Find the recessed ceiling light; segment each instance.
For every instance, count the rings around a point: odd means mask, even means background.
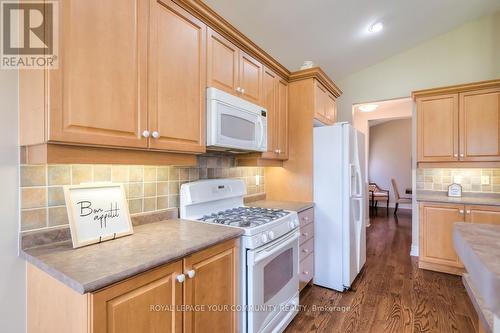
[[[378,105],[374,104],[364,104],[366,105],[361,105],[359,108],[360,111],[367,112],[371,112],[377,109]]]
[[[381,32],[379,31],[383,30],[383,23],[381,22],[375,22],[375,23],[371,25],[368,29],[369,32],[374,33]]]

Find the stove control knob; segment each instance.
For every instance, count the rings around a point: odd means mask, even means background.
[[[268,241],[268,238],[266,234],[262,234],[261,237],[262,242],[265,243]]]
[[[273,231],[269,231],[268,234],[269,239],[272,240],[274,239],[274,232]]]

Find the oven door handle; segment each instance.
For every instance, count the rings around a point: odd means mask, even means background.
[[[299,239],[300,234],[298,232],[294,232],[293,234],[282,240],[276,243],[271,246],[264,249],[253,254],[253,260],[248,264],[254,265],[267,258],[272,254],[278,252],[282,249],[288,246]]]
[[[264,127],[263,122],[261,117],[260,116],[257,118],[257,122],[259,126],[260,130],[260,137],[257,146],[259,148],[261,147],[264,140]]]

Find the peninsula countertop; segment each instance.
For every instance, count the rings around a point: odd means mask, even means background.
[[[173,219],[145,224],[134,227],[134,234],[110,241],[74,249],[70,240],[22,250],[21,255],[29,262],[65,284],[80,293],[92,292],[161,265],[174,261],[195,252],[229,239],[236,238],[242,234],[242,230],[237,228],[177,219]]]
[[[274,208],[288,210],[298,212],[300,212],[313,207],[315,205],[311,202],[303,202],[287,201],[265,200],[260,200],[256,201],[247,202],[246,205],[249,206],[259,207],[266,208]]]
[[[487,309],[498,316],[500,316],[500,284],[500,225],[481,224],[471,223],[455,223],[453,235],[455,248],[468,273],[473,286]]]
[[[478,205],[483,205],[500,206],[500,194],[490,193],[472,193],[468,192],[464,193],[462,197],[451,197],[447,196],[447,191],[417,191],[416,196],[416,201],[431,202],[448,203]]]

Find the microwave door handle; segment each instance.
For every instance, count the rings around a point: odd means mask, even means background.
[[[258,117],[257,120],[258,124],[260,128],[260,138],[258,143],[258,147],[260,148],[264,139],[264,128],[263,123],[261,117]]]
[[[299,232],[295,232],[292,237],[275,244],[274,245],[259,252],[254,256],[253,264],[256,264],[265,259],[269,257],[269,255],[278,252],[289,245],[298,240],[299,236]]]

